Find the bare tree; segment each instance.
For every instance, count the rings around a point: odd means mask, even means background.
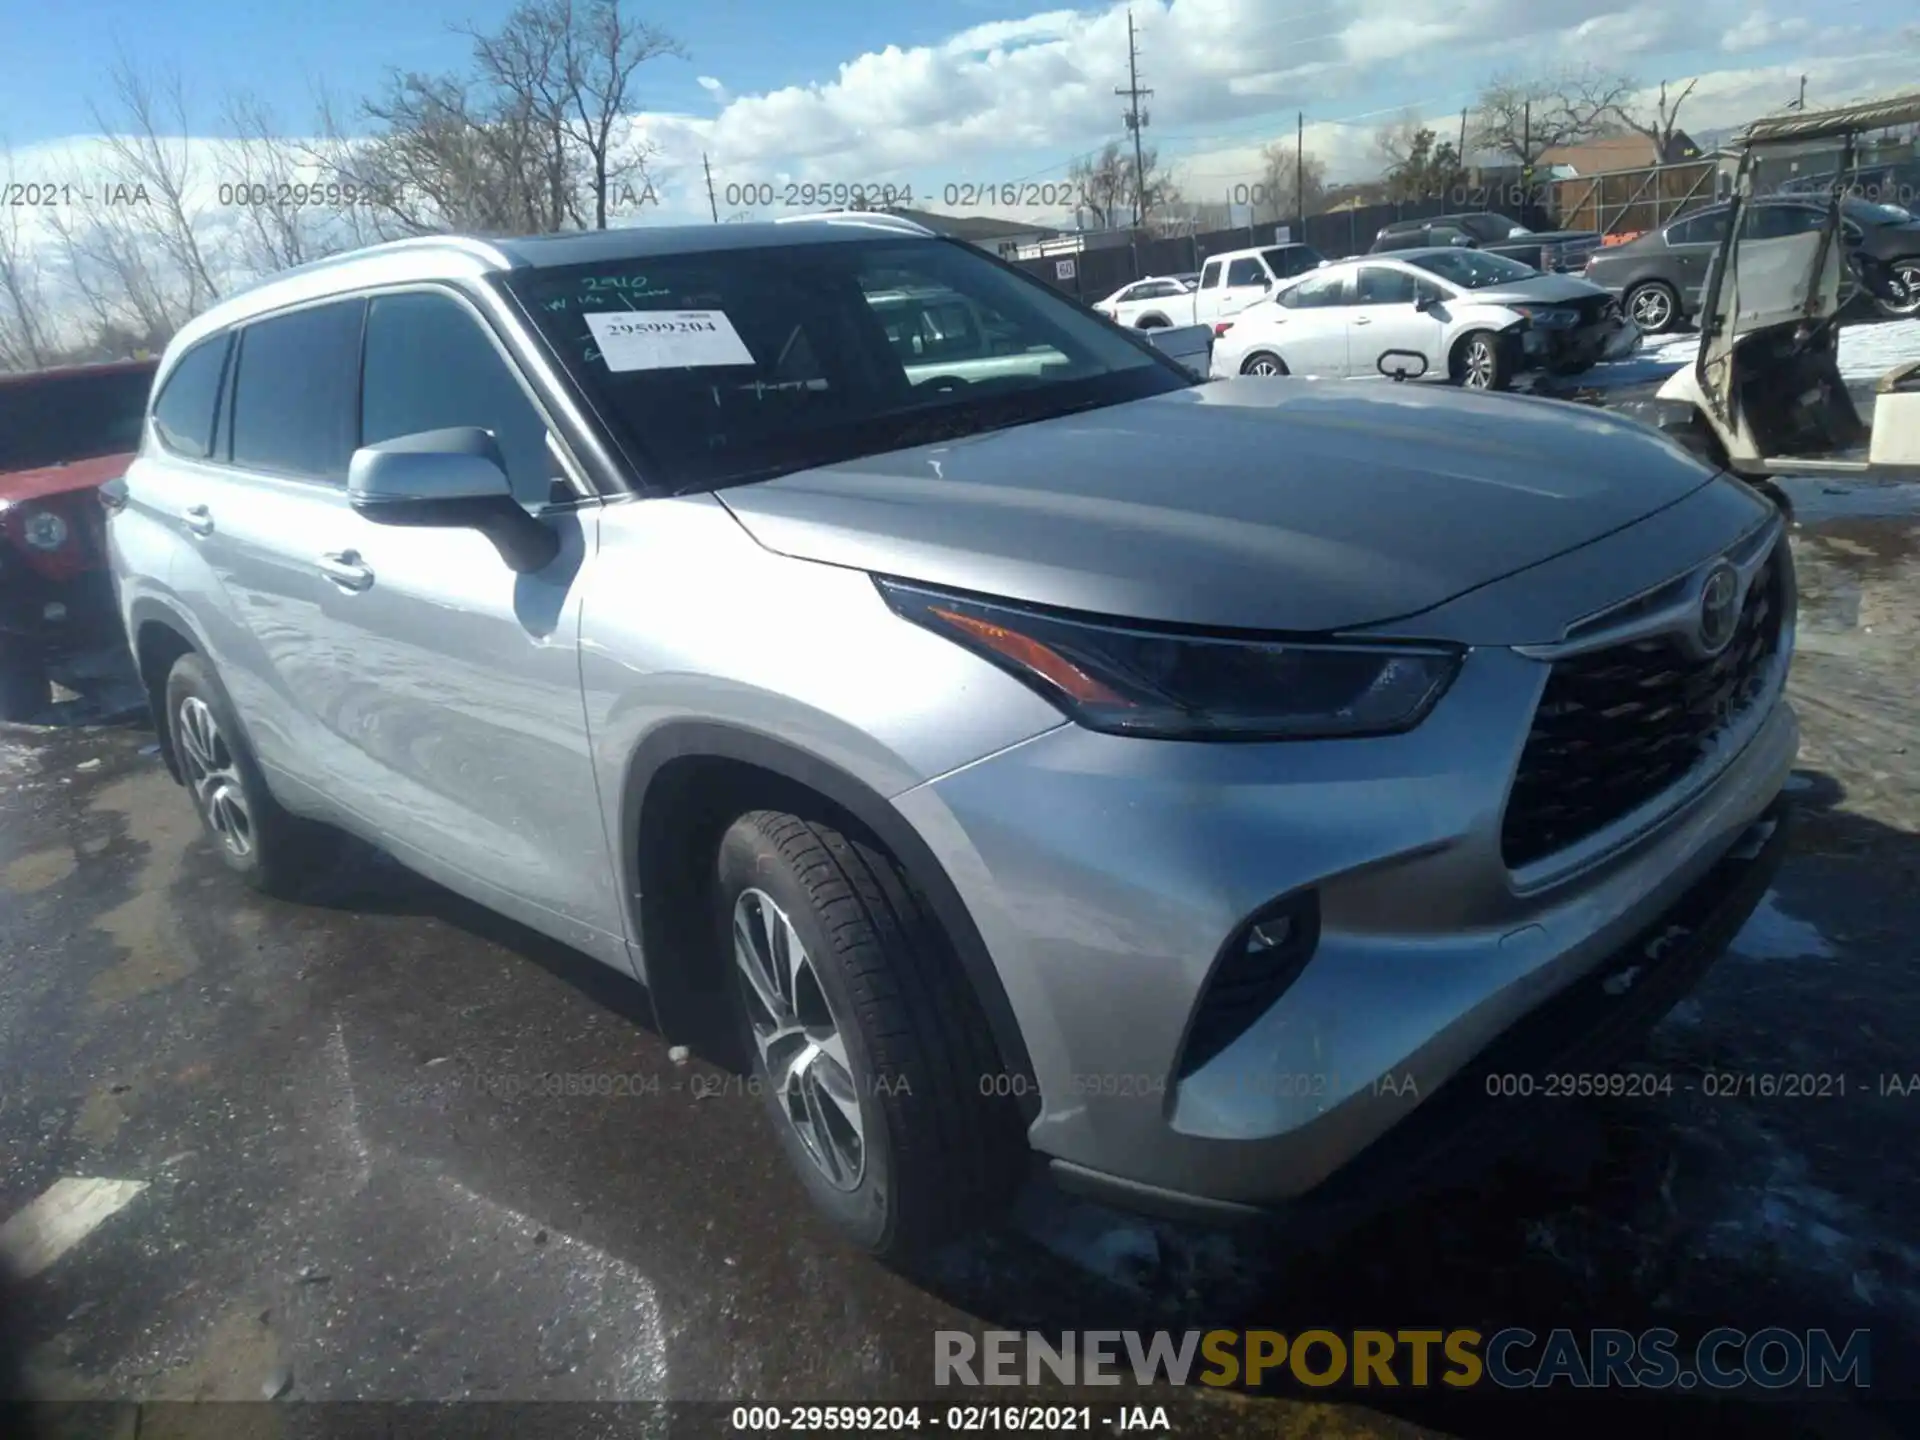
[[[126,206],[131,230],[151,241],[186,291],[181,300],[186,314],[193,314],[221,293],[200,234],[198,187],[204,176],[196,150],[183,84],[175,71],[164,74],[157,83],[141,72],[124,53],[116,56],[111,75],[119,113],[111,120],[96,107],[93,112],[111,158],[115,181],[145,193],[146,202]]]
[[[1474,136],[1480,148],[1510,157],[1526,169],[1535,166],[1546,151],[1612,133],[1618,125],[1617,111],[1639,87],[1631,77],[1588,66],[1541,78],[1528,78],[1512,74],[1496,76],[1481,92],[1474,108]]]
[[[22,223],[23,207],[0,206],[0,369],[32,369],[47,364],[53,341],[52,321],[40,283],[42,270]],[[6,151],[4,169],[0,169],[0,191],[10,188],[14,172],[11,151]]]
[[[1092,223],[1086,228],[1113,229],[1130,223],[1136,208],[1136,165],[1132,150],[1113,140],[1096,154],[1080,157],[1069,165],[1068,180],[1074,186],[1076,210]],[[1159,212],[1176,209],[1180,198],[1179,187],[1161,166],[1156,148],[1148,146],[1140,153],[1145,181],[1138,207],[1146,227],[1151,229]]]
[[[629,17],[620,0],[522,0],[496,32],[461,28],[474,44],[470,74],[392,74],[384,95],[362,108],[377,129],[372,139],[333,150],[332,161],[372,195],[373,224],[406,234],[454,227],[531,232],[606,226],[623,195],[650,191],[646,170],[655,152],[633,126],[638,72],[649,60],[686,53],[663,29]]]
[[[228,97],[224,116],[231,135],[221,168],[235,198],[237,258],[249,271],[262,274],[297,265],[349,247],[351,231],[337,219],[346,208],[340,185],[308,145],[287,140],[270,108],[255,97],[242,94]]]
[[[1683,88],[1670,98],[1668,81],[1662,79],[1651,115],[1627,109],[1623,103],[1612,106],[1613,113],[1626,127],[1648,139],[1655,149],[1655,163],[1664,164],[1672,162],[1675,139],[1679,133],[1678,118],[1682,106],[1698,83],[1697,78],[1688,80]]]
[[[1253,209],[1256,222],[1277,222],[1320,212],[1326,193],[1326,167],[1311,151],[1302,155],[1294,141],[1278,140],[1261,149],[1261,192]]]

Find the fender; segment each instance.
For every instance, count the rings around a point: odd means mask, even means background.
[[[621,792],[619,854],[628,885],[630,933],[639,938],[642,964],[649,949],[658,957],[666,946],[659,919],[648,927],[639,887],[644,844],[672,844],[673,836],[643,836],[640,821],[653,782],[668,762],[687,757],[706,757],[743,763],[771,773],[819,795],[850,816],[892,854],[927,901],[952,946],[984,1013],[1007,1071],[1026,1078],[1025,1105],[1037,1110],[1038,1088],[1025,1042],[992,958],[961,897],[931,848],[886,798],[840,768],[769,735],[716,721],[672,721],[649,733],[630,758]],[[648,986],[652,991],[665,979],[646,966]]]
[[[149,624],[158,624],[179,634],[195,652],[206,658],[210,653],[204,635],[185,610],[173,603],[150,594],[144,594],[134,598],[126,609],[126,625],[128,643],[148,699],[149,709],[159,742],[160,754],[169,773],[176,783],[184,783],[172,742],[165,707],[164,678],[159,686],[150,685],[140,662],[139,638],[142,627]],[[236,714],[245,741],[252,750],[252,739],[245,734],[245,719]]]

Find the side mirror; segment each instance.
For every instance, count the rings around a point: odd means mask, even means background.
[[[1260,283],[1262,290],[1270,291],[1273,287],[1274,281],[1269,277],[1262,276]]]
[[[527,512],[513,497],[499,447],[490,433],[473,426],[415,433],[360,448],[351,456],[347,496],[354,511],[374,523],[399,526],[473,528],[487,536],[503,559],[516,573],[530,573],[546,567],[559,552],[557,533]]]

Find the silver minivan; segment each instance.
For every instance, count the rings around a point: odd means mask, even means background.
[[[724,1017],[803,1186],[855,1243],[900,1255],[987,1220],[1031,1176],[1159,1213],[1344,1217],[1399,1197],[1557,1110],[1515,1099],[1511,1076],[1599,1076],[1696,979],[1754,907],[1782,853],[1780,794],[1798,743],[1783,689],[1793,643],[1794,569],[1774,507],[1637,423],[1553,401],[1305,381],[1199,383],[1148,345],[989,255],[884,216],[833,216],[792,223],[395,243],[286,273],[195,318],[166,350],[139,456],[107,498],[117,596],[170,765],[228,866],[263,891],[296,891],[341,830],[642,982],[669,1038]],[[941,369],[942,340],[896,301],[910,294],[962,309],[1004,364]]]

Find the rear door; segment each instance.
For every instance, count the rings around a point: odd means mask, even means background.
[[[1723,206],[1680,219],[1666,229],[1665,239],[1674,278],[1679,287],[1686,312],[1690,314],[1697,311],[1709,266],[1725,235],[1729,212]]]
[[[343,489],[357,422],[355,384],[364,303],[357,298],[311,305],[256,320],[237,331],[208,464],[173,466],[170,498],[185,541],[170,570],[172,585],[200,623],[211,658],[235,704],[262,766],[328,800],[367,786],[368,776],[353,769],[317,718],[315,706],[336,663],[324,613],[325,582],[310,562],[313,552],[339,537],[346,519]]]
[[[1445,372],[1444,322],[1431,311],[1420,308],[1422,282],[1409,272],[1391,265],[1360,265],[1354,280],[1351,303],[1344,307],[1347,323],[1347,373],[1361,377],[1381,374],[1381,357],[1395,351],[1417,353],[1425,362],[1424,376]],[[1427,282],[1428,293],[1438,296],[1438,287]]]
[[[360,392],[361,444],[460,425],[489,430],[501,448],[515,497],[558,533],[561,553],[538,573],[516,575],[482,534],[465,528],[380,526],[348,510],[333,540],[307,548],[300,558],[323,582],[327,631],[338,643],[315,706],[334,743],[370,781],[360,799],[380,831],[445,882],[598,953],[623,928],[588,749],[579,673],[577,584],[597,538],[598,501],[583,501],[569,484],[544,414],[480,310],[458,292],[434,287],[375,293],[368,305]],[[555,917],[596,933],[571,934]]]

